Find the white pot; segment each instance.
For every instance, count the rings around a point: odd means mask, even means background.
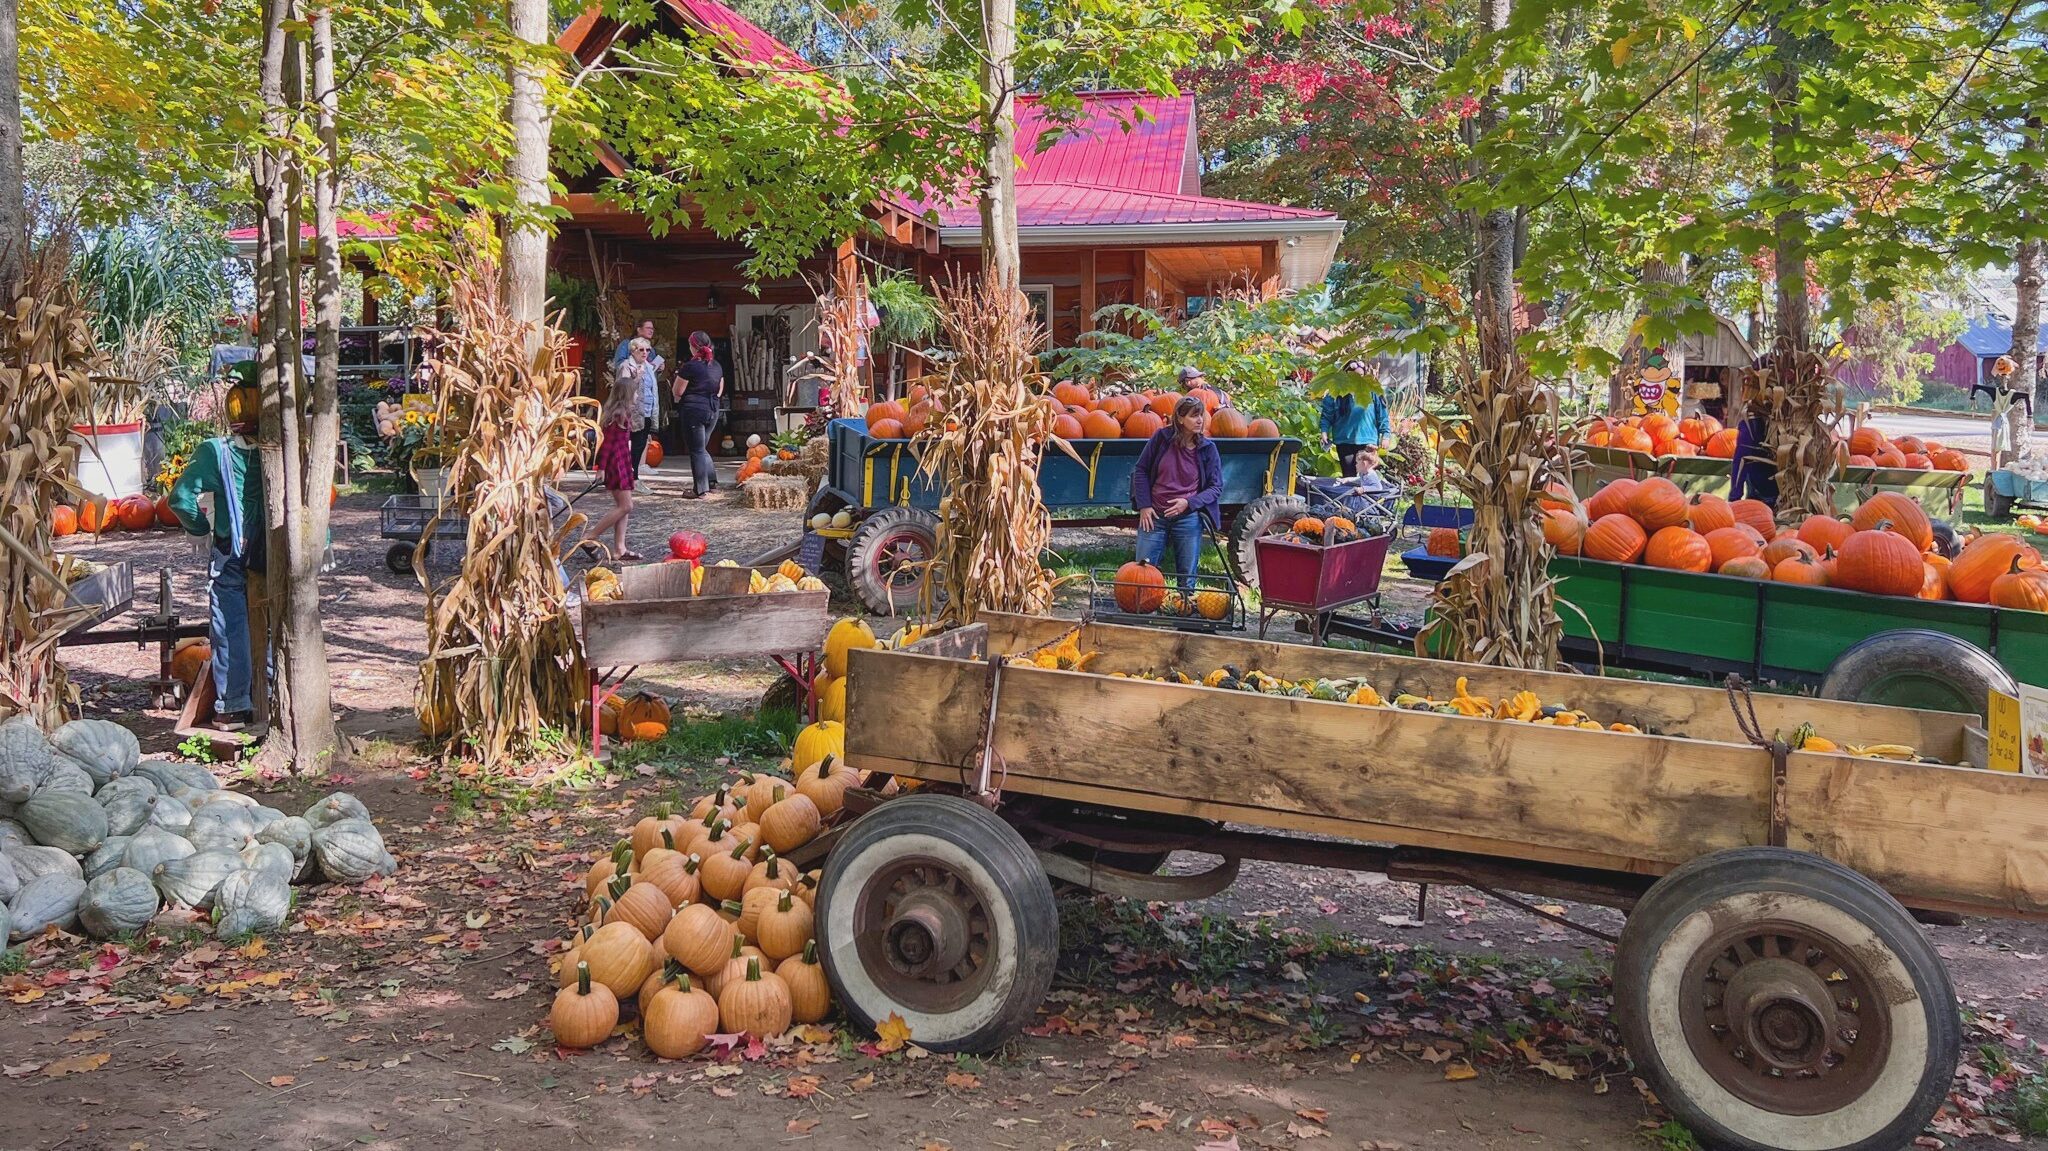
[[[88,493],[110,500],[137,494],[143,491],[143,423],[133,423],[91,426],[79,425],[73,427],[71,435],[77,446],[76,480]]]

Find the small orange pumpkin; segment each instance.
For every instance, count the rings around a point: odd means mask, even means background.
[[[1696,572],[1706,572],[1712,569],[1714,557],[1712,548],[1706,539],[1690,529],[1682,526],[1673,525],[1661,528],[1648,539],[1643,558],[1645,564],[1653,567]]]
[[[1588,524],[1574,510],[1552,509],[1543,512],[1542,526],[1545,539],[1560,555],[1581,555]]]
[[[1735,577],[1761,580],[1770,579],[1772,567],[1759,555],[1741,555],[1732,558],[1718,568],[1718,574]]]
[[[1988,600],[1995,607],[2048,613],[2048,572],[2023,567],[2022,557],[2016,555],[2012,559],[2008,571],[1992,580]]]
[[[1919,503],[1897,492],[1885,491],[1873,495],[1857,508],[1850,521],[1855,531],[1871,530],[1881,523],[1913,544],[1916,551],[1925,552],[1932,547],[1933,533],[1930,519]]]
[[[1732,559],[1759,555],[1761,550],[1751,535],[1740,527],[1731,526],[1706,533],[1702,536],[1711,551],[1711,570],[1720,571]]]
[[[1684,492],[1670,481],[1661,477],[1653,477],[1640,482],[1629,498],[1627,511],[1646,531],[1654,533],[1666,528],[1686,524],[1690,511]]]
[[[1627,512],[1629,503],[1638,485],[1637,480],[1621,478],[1610,482],[1585,501],[1585,513],[1589,523],[1596,523],[1608,515]]]
[[[1165,596],[1165,579],[1163,573],[1150,563],[1132,561],[1124,564],[1117,570],[1113,592],[1119,610],[1131,614],[1145,614],[1157,611]]]
[[[1746,525],[1758,532],[1761,539],[1767,540],[1774,534],[1776,525],[1772,508],[1759,499],[1744,499],[1731,502],[1730,507],[1738,525]]]
[[[1736,526],[1736,520],[1727,500],[1713,493],[1701,493],[1695,497],[1690,509],[1689,520],[1693,529],[1705,536],[1717,530]]]
[[[1452,527],[1435,527],[1430,529],[1425,541],[1425,550],[1427,555],[1445,558],[1456,558],[1462,554],[1462,541],[1459,529]]]
[[[1633,562],[1642,555],[1648,539],[1642,528],[1633,518],[1621,513],[1614,513],[1600,517],[1589,526],[1584,539],[1583,554],[1592,559],[1614,562]]]
[[[778,1035],[788,1030],[794,1016],[788,987],[774,971],[763,972],[759,957],[748,957],[745,978],[730,980],[720,991],[718,999],[721,1024],[729,1034],[742,1032],[765,1038]]]
[[[559,990],[550,1011],[549,1024],[558,1044],[568,1048],[588,1048],[604,1041],[618,1024],[619,1004],[615,993],[604,985],[594,981],[587,961],[576,964],[576,982]]]
[[[1829,585],[1828,573],[1822,559],[1815,555],[1799,554],[1784,560],[1772,569],[1771,578],[1777,582],[1799,585],[1822,587]]]
[[[1891,531],[1889,522],[1880,520],[1874,528],[1854,532],[1837,555],[1834,584],[1848,589],[1883,595],[1916,596],[1924,584],[1924,563],[1921,551],[1904,535]]]

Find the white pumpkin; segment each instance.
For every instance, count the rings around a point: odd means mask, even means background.
[[[60,758],[74,762],[89,774],[96,786],[134,771],[140,759],[139,743],[133,732],[111,720],[79,719],[65,724],[50,736],[50,744]]]
[[[38,790],[19,810],[20,820],[39,844],[60,848],[74,855],[85,855],[96,849],[108,835],[108,813],[94,801],[91,795],[71,792]]]
[[[88,882],[78,905],[78,923],[88,936],[95,939],[105,939],[134,934],[147,926],[160,909],[159,894],[147,875],[131,868],[118,867]]]
[[[124,865],[128,849],[133,837],[125,835],[116,836],[110,835],[101,846],[85,858],[82,865],[84,877],[89,883],[97,877]]]
[[[77,927],[78,904],[86,889],[86,882],[77,876],[62,874],[41,875],[24,884],[9,905],[12,921],[10,937],[17,940],[41,933],[47,927],[53,925],[64,931]]]
[[[153,882],[170,902],[182,906],[202,909],[210,906],[216,891],[222,882],[231,875],[245,868],[236,852],[206,849],[181,858],[158,863],[152,874]]]
[[[282,927],[291,905],[291,888],[285,879],[264,871],[249,869],[234,873],[222,882],[216,894],[216,932],[220,937],[229,938],[274,931]]]
[[[26,716],[18,715],[0,723],[0,801],[18,803],[27,799],[50,770],[53,762],[50,746],[37,724]]]
[[[146,875],[153,875],[157,864],[191,855],[196,850],[190,842],[171,832],[154,826],[146,827],[131,838],[123,860],[123,865],[142,872]]]
[[[337,821],[316,829],[312,836],[312,850],[321,873],[330,880],[340,883],[358,883],[375,875],[390,874],[396,870],[396,862],[386,849],[381,834],[368,819],[351,818]]]
[[[303,817],[313,828],[317,829],[343,819],[358,819],[369,821],[370,814],[365,806],[352,795],[346,792],[335,792],[321,799],[308,808]]]
[[[59,847],[25,844],[10,848],[7,854],[22,884],[46,874],[67,874],[83,880],[82,868],[78,858]]]

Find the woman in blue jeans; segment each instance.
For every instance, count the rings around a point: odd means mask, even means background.
[[[1181,589],[1192,590],[1205,525],[1220,530],[1221,463],[1219,450],[1206,434],[1208,415],[1201,398],[1185,395],[1175,405],[1171,422],[1151,437],[1137,460],[1132,479],[1132,498],[1139,517],[1137,560],[1159,566],[1170,544]]]

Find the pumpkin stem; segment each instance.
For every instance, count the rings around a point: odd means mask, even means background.
[[[674,850],[675,845],[671,829],[664,826],[660,833],[664,847],[669,850]]]
[[[742,935],[735,933],[732,940],[730,958],[737,959],[741,957],[744,940]]]
[[[808,965],[816,965],[818,961],[815,938],[806,940],[801,960]]]
[[[777,906],[778,912],[788,912],[792,910],[792,894],[787,890],[782,890]]]
[[[2012,558],[2008,574],[2019,574],[2023,570],[2020,557],[2017,553]]]
[[[720,903],[720,909],[732,915],[737,916],[742,913],[743,907],[740,901],[727,899]]]
[[[766,863],[765,874],[772,880],[778,880],[780,876],[780,860],[770,848],[766,853]]]
[[[580,960],[577,965],[578,985],[578,995],[588,996],[591,992],[591,975],[588,963]]]
[[[760,957],[748,957],[746,982],[758,982],[761,978]]]
[[[734,847],[730,853],[730,857],[735,860],[739,860],[744,856],[745,852],[751,848],[753,842],[749,839],[741,839]]]
[[[671,817],[673,813],[673,808],[669,802],[664,801],[658,804],[656,811],[658,819],[665,820]]]
[[[624,894],[631,881],[629,874],[623,871],[614,876],[609,886],[612,900],[615,901]]]
[[[687,874],[696,874],[701,864],[701,859],[696,853],[692,853],[685,857],[683,866]]]
[[[669,980],[677,989],[686,994],[692,990],[691,977],[687,970],[679,969],[675,975],[671,976]]]
[[[631,858],[632,852],[630,841],[622,839],[615,844],[610,857],[618,870],[624,870]]]
[[[772,793],[772,803],[780,803],[785,797],[785,788],[778,784],[774,786]]]

